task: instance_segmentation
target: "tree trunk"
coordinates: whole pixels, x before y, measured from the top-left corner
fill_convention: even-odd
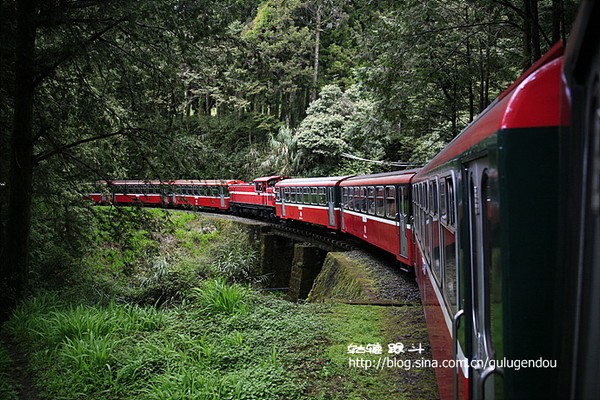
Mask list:
[[[15,51],[14,125],[11,140],[11,156],[8,182],[9,198],[5,241],[2,248],[0,268],[0,320],[5,320],[23,294],[27,284],[29,244],[31,223],[32,186],[33,168],[33,118],[35,43],[36,30],[35,17],[35,2],[31,0],[18,0],[16,4],[17,10],[17,37]]]
[[[541,56],[540,25],[539,27],[539,23],[538,0],[531,0],[531,22],[530,24],[531,28],[532,50],[532,57],[533,55],[532,63],[537,61]]]
[[[532,41],[531,36],[531,7],[530,0],[524,0],[523,3],[524,7],[523,26],[523,58],[522,69],[524,70],[528,69],[531,65],[532,55],[532,50],[531,45]]]
[[[313,85],[311,95],[311,101],[315,101],[317,97],[318,70],[319,66],[320,39],[321,27],[321,17],[322,9],[320,4],[317,8],[316,15],[315,41],[314,58],[313,81]]]

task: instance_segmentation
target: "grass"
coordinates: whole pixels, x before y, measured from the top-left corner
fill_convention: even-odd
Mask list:
[[[41,393],[44,398],[80,399],[193,399],[299,399],[308,384],[295,366],[297,346],[318,346],[322,344],[324,331],[317,315],[306,308],[273,298],[265,302],[259,293],[247,288],[217,280],[208,282],[197,288],[183,303],[168,310],[159,310],[150,306],[142,307],[112,302],[105,306],[65,305],[56,294],[43,294],[23,303],[5,327],[5,331],[28,348]]]
[[[115,224],[125,217],[120,214],[111,222],[113,210],[106,208],[98,226],[96,247],[88,252],[71,286],[38,292],[21,304],[3,328],[27,353],[40,397],[52,399],[291,399],[386,399],[392,394],[401,398],[389,380],[398,378],[389,371],[366,371],[348,366],[347,346],[352,343],[363,344],[396,340],[394,328],[390,322],[389,308],[324,304],[293,304],[274,295],[266,295],[252,286],[259,280],[256,276],[256,251],[245,232],[228,221],[207,219],[192,213],[143,210],[145,224],[122,222],[123,232],[113,230]],[[10,382],[10,359],[0,346],[0,398],[16,398],[16,385]],[[129,261],[121,263],[114,261],[120,254],[133,254]]]

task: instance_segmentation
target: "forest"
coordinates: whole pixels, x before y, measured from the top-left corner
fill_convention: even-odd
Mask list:
[[[374,172],[423,165],[493,101],[516,78],[558,40],[566,41],[578,3],[571,0],[238,0],[2,0],[0,36],[0,298],[1,321],[5,320],[19,299],[43,283],[65,284],[91,240],[88,230],[96,218],[82,199],[92,182],[116,179],[232,178],[249,180],[264,175],[312,176]]]

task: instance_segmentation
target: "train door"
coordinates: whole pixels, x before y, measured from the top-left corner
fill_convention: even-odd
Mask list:
[[[286,215],[286,190],[289,191],[289,188],[286,188],[283,187],[279,188],[280,192],[281,208],[281,212],[283,217],[287,216]]]
[[[349,188],[345,187],[341,189],[342,195],[342,200],[340,203],[340,227],[341,231],[346,229],[344,213],[345,207],[348,203],[348,194]]]
[[[336,225],[335,216],[335,207],[334,188],[332,187],[327,187],[327,200],[328,204],[329,224],[330,226],[334,226]]]
[[[488,362],[495,359],[496,352],[494,346],[492,331],[498,329],[492,327],[492,314],[496,315],[499,311],[492,303],[492,295],[496,296],[497,289],[490,284],[492,277],[491,271],[492,255],[491,235],[493,222],[490,218],[496,214],[493,203],[490,181],[490,174],[489,159],[481,158],[467,164],[466,171],[469,236],[468,242],[470,253],[468,281],[471,308],[470,315],[465,315],[469,320],[468,324],[469,328],[468,339],[471,350],[470,380],[471,384],[471,398],[491,400],[496,398],[496,384],[500,383],[502,371]]]
[[[408,202],[408,197],[407,199],[408,192],[406,186],[398,186],[397,190],[398,194],[397,205],[398,203],[398,214],[400,249],[400,255],[404,257],[408,257],[408,245],[407,230],[408,210],[406,209]]]
[[[221,186],[219,190],[220,192],[220,206],[221,208],[225,208],[225,194],[226,188],[222,186]]]

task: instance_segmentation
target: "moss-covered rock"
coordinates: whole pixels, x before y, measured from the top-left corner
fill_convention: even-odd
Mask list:
[[[337,253],[329,252],[323,265],[322,270],[315,281],[307,300],[311,302],[357,302],[370,301],[375,300],[375,291],[374,280],[369,270],[359,261],[351,259],[344,253]]]

